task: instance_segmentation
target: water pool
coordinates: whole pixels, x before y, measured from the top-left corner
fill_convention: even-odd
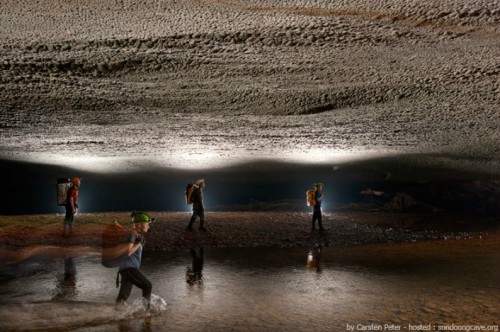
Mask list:
[[[276,249],[267,248],[237,249],[195,248],[173,252],[145,252],[141,270],[152,281],[157,310],[152,314],[146,314],[136,307],[142,293],[135,287],[128,302],[130,311],[126,312],[115,312],[114,301],[118,292],[115,284],[116,270],[102,267],[98,253],[56,259],[39,255],[17,265],[0,264],[0,330],[149,331],[260,331],[346,331],[349,325],[358,330],[392,324],[404,331],[417,325],[423,329],[447,324],[464,325],[468,324],[498,326],[500,322],[500,254],[497,238],[488,239],[474,239],[455,241],[440,241],[405,244],[385,244],[339,247]]]

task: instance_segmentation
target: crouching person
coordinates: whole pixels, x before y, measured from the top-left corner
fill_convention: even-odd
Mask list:
[[[121,278],[121,284],[118,297],[116,301],[116,308],[119,309],[124,306],[125,302],[131,294],[133,284],[134,285],[142,290],[142,294],[145,301],[146,309],[150,310],[150,305],[152,289],[152,284],[139,270],[141,262],[143,248],[145,243],[145,234],[149,231],[150,223],[155,220],[151,218],[146,214],[141,212],[132,212],[132,220],[134,224],[133,230],[127,234],[128,251],[127,256],[120,264],[119,269],[119,274]]]

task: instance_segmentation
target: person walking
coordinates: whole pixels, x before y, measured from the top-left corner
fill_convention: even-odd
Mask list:
[[[193,225],[195,221],[199,218],[200,222],[199,229],[200,232],[206,232],[206,228],[204,227],[205,217],[205,210],[204,205],[203,190],[205,187],[205,179],[198,179],[195,184],[194,190],[192,194],[193,209],[193,213],[189,221],[187,228],[188,231],[193,231]]]
[[[318,222],[319,230],[321,231],[326,230],[323,228],[322,221],[322,212],[321,207],[322,201],[324,197],[322,192],[323,188],[323,184],[319,182],[314,184],[315,190],[314,192],[315,204],[313,207],[312,228],[312,230],[315,230],[316,221]]]
[[[151,218],[146,214],[142,212],[133,212],[131,216],[134,224],[133,230],[127,234],[128,251],[125,259],[120,263],[119,270],[119,274],[121,277],[121,284],[118,297],[116,301],[116,308],[118,309],[122,308],[130,295],[132,290],[132,286],[134,285],[142,290],[142,295],[144,299],[146,308],[148,311],[150,307],[152,288],[152,284],[142,273],[139,269],[141,264],[143,247],[145,243],[145,236],[149,229],[150,223],[154,221],[154,218]]]
[[[76,177],[71,179],[72,185],[68,190],[65,208],[66,212],[65,214],[63,235],[66,236],[73,235],[73,225],[74,217],[77,212],[78,206],[78,200],[79,190],[81,183],[81,178]]]

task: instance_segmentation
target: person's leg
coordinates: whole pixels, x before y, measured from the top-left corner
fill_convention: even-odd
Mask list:
[[[72,228],[73,216],[72,211],[68,208],[66,208],[66,211],[64,220],[63,229],[64,235],[68,235],[70,231]]]
[[[152,288],[152,284],[139,270],[134,268],[130,268],[130,269],[125,270],[127,275],[128,275],[128,280],[133,284],[142,290],[142,294],[143,296],[147,301],[149,305],[149,303],[151,299]]]
[[[73,228],[74,214],[70,213],[70,216],[68,224],[69,233],[72,234],[73,234]]]
[[[207,230],[204,228],[204,224],[205,220],[204,221],[205,216],[204,214],[204,210],[202,210],[198,212],[198,214],[200,218],[200,223],[199,230],[203,232]]]
[[[130,295],[132,290],[132,283],[127,272],[128,269],[127,269],[119,272],[119,273],[121,277],[121,283],[118,297],[116,301],[117,305],[126,301]]]
[[[320,207],[319,206],[317,215],[318,225],[320,230],[324,230],[322,223],[322,212]]]
[[[190,231],[194,230],[193,229],[193,225],[197,218],[198,217],[195,210],[193,210],[193,213],[189,221],[187,228]]]
[[[315,229],[315,225],[317,218],[317,210],[315,205],[313,208],[312,226],[313,231]]]

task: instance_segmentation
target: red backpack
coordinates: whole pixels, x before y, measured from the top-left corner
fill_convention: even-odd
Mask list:
[[[114,267],[118,267],[127,257],[128,249],[128,242],[127,235],[131,233],[131,230],[127,229],[115,221],[111,224],[107,225],[104,229],[102,233],[102,264],[106,267],[110,268]]]

